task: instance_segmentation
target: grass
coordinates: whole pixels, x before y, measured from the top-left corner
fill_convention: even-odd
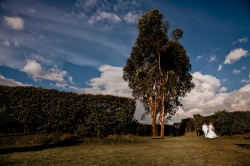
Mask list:
[[[53,135],[46,134],[42,135],[25,136],[18,138],[12,138],[0,137],[0,165],[88,165],[100,165],[104,166],[107,165],[114,166],[118,165],[135,166],[145,165],[149,166],[158,165],[164,166],[169,165],[231,165],[241,166],[250,165],[250,134],[232,136],[230,137],[219,137],[215,139],[206,139],[201,136],[196,136],[196,133],[191,132],[179,137],[165,137],[165,139],[158,139],[150,137],[141,137],[130,135],[125,135],[121,136],[117,135],[107,137],[103,139],[93,138],[80,138],[74,135],[61,134]]]

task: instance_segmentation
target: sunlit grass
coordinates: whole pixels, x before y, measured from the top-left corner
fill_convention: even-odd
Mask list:
[[[184,136],[178,137],[165,137],[165,139],[154,139],[150,137],[139,137],[130,135],[118,136],[110,136],[104,139],[85,139],[81,140],[80,144],[76,144],[71,146],[65,146],[68,144],[59,144],[60,146],[52,146],[54,143],[50,143],[51,146],[43,146],[40,148],[27,149],[18,151],[13,146],[10,152],[5,150],[11,147],[3,147],[1,144],[0,152],[0,165],[113,165],[163,165],[161,166],[170,165],[250,165],[250,141],[249,137],[244,136],[221,137],[214,139],[206,139],[202,136],[198,136],[194,133],[188,133]],[[58,136],[58,141],[63,141],[63,139],[70,140],[70,136]],[[48,138],[48,134],[45,138]]]

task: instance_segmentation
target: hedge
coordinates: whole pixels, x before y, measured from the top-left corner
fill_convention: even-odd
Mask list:
[[[103,136],[116,133],[126,133],[128,126],[134,121],[134,114],[136,107],[136,103],[134,99],[109,95],[78,94],[71,92],[60,92],[54,89],[48,89],[32,87],[27,87],[19,86],[15,87],[5,86],[0,86],[0,132],[20,132],[20,128],[24,129],[24,133],[33,132],[44,132],[48,133],[53,132],[58,132],[77,133],[84,136]]]

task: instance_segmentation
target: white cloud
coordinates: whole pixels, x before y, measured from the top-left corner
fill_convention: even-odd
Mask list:
[[[217,94],[216,91],[220,86],[220,81],[216,78],[210,75],[202,75],[201,73],[195,72],[193,75],[193,81],[195,84],[195,88],[191,91],[192,92],[187,94],[187,97],[183,98],[182,101],[184,108],[184,112],[185,114],[194,109],[200,109],[203,113],[200,114],[205,115],[210,115],[212,114],[219,109],[222,110],[222,109],[226,109],[230,111],[237,111],[241,110],[242,111],[246,110],[250,108],[250,84],[243,87],[238,90],[235,90],[229,93],[224,93],[227,89],[224,87],[220,88],[220,93]],[[241,96],[243,97],[238,97]]]
[[[91,17],[88,21],[89,24],[92,24],[98,21],[100,21],[106,19],[112,22],[115,22],[116,23],[121,21],[121,18],[117,15],[113,13],[109,13],[104,11],[102,12],[97,13],[92,16]]]
[[[209,62],[213,62],[216,61],[216,55],[212,55],[214,56],[210,56],[209,61]]]
[[[222,79],[222,82],[227,82],[227,79]]]
[[[250,79],[246,80],[248,79],[244,79],[239,82],[241,82],[247,84],[249,84],[250,83]]]
[[[198,60],[202,58],[202,56],[200,55],[198,56],[197,56],[196,60]]]
[[[70,83],[74,85],[76,83],[73,82],[73,78],[70,76],[68,76],[68,81],[69,79]]]
[[[217,69],[218,71],[222,70],[222,65],[219,65],[219,68]]]
[[[234,74],[238,74],[242,71],[237,70],[233,70],[232,73]]]
[[[244,37],[246,38],[239,39],[236,41],[231,44],[234,45],[237,43],[246,43],[248,40],[248,38]]]
[[[4,19],[7,25],[13,29],[18,30],[22,30],[24,27],[24,20],[22,18],[18,17],[9,17],[5,16]]]
[[[67,72],[66,71],[62,71],[57,68],[57,66],[56,66],[48,71],[46,71],[43,69],[42,69],[41,65],[34,60],[27,60],[27,64],[20,70],[28,74],[36,81],[40,79],[44,79],[57,82],[59,83],[63,83],[64,82],[64,78],[67,74]]]
[[[32,86],[28,84],[24,84],[20,82],[16,81],[13,79],[6,78],[2,75],[0,73],[0,85],[11,86]]]
[[[10,46],[10,42],[7,40],[1,43],[5,45],[7,46]]]
[[[240,81],[240,82],[248,84],[250,83],[250,73],[249,75],[249,79],[244,79]]]
[[[203,113],[202,109],[198,108],[194,108],[192,109],[191,109],[187,112],[193,114],[198,114]]]
[[[238,39],[238,42],[243,43],[247,42],[249,40],[246,38],[241,38],[243,39]]]
[[[224,64],[231,64],[239,60],[239,59],[248,55],[247,52],[249,51],[245,50],[241,49],[243,48],[238,48],[233,50],[226,56],[226,58]]]
[[[225,87],[221,87],[223,88],[220,88],[219,92],[222,93],[227,91],[227,88]]]
[[[179,122],[183,119],[189,117],[193,118],[193,114],[200,114],[205,116],[207,115],[211,115],[219,109],[221,110],[225,109],[229,111],[243,111],[250,110],[250,84],[247,85],[239,89],[229,93],[222,92],[217,94],[216,91],[220,86],[220,81],[216,78],[210,75],[203,75],[196,71],[193,75],[193,81],[195,84],[195,88],[191,92],[187,94],[187,97],[183,98],[182,101],[184,108],[177,111],[178,116],[174,115],[171,122]],[[223,91],[227,89],[224,89],[223,87],[219,89]]]
[[[128,85],[122,78],[123,73],[123,69],[120,67],[115,67],[107,65],[102,65],[99,70],[102,74],[101,74],[100,78],[92,78],[88,83],[89,86],[91,86],[91,88],[83,88],[83,89],[76,87],[70,87],[70,88],[75,90],[80,93],[84,93],[101,94],[110,94],[114,95],[123,96],[132,97],[132,93],[131,89],[129,89]]]
[[[137,23],[137,21],[140,16],[139,14],[133,14],[132,12],[128,12],[123,18],[127,23]]]
[[[242,70],[247,69],[246,66],[244,66],[241,68]]]
[[[60,88],[66,89],[66,86],[69,85],[64,82],[60,82],[62,83],[54,83],[56,84],[50,83],[50,85],[55,87]]]

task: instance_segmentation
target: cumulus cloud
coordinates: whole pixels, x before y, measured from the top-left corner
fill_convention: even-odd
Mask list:
[[[18,17],[9,17],[5,16],[4,18],[6,25],[13,29],[18,30],[22,30],[24,27],[24,20],[22,18]]]
[[[129,12],[122,18],[128,23],[136,23],[138,19],[140,16],[139,14],[135,14],[131,12]]]
[[[98,21],[104,20],[106,19],[112,22],[115,22],[116,23],[121,21],[121,18],[117,15],[113,13],[109,13],[104,11],[97,13],[92,16],[91,17],[88,21],[89,24],[92,24]]]
[[[44,79],[57,82],[62,83],[64,82],[64,78],[67,74],[67,72],[66,71],[62,71],[57,68],[57,66],[56,66],[48,71],[46,71],[43,69],[42,69],[41,65],[34,60],[27,60],[27,64],[20,70],[28,74],[36,81],[40,79]]]
[[[218,93],[217,95],[216,90],[221,86],[220,82],[217,78],[210,75],[203,75],[200,73],[195,72],[193,75],[193,81],[196,85],[194,89],[182,100],[184,107],[184,115],[189,115],[189,110],[191,110],[194,108],[198,108],[202,110],[203,112],[199,114],[206,115],[210,115],[212,114],[219,109],[222,110],[222,109],[226,109],[230,111],[235,111],[244,110],[242,111],[249,109],[250,103],[249,99],[250,93],[250,85],[247,85],[238,90],[236,90],[230,93]],[[241,97],[239,99],[239,96],[243,96]]]
[[[248,40],[248,38],[244,37],[246,38],[239,39],[236,41],[231,44],[234,45],[237,43],[246,43]]]
[[[70,88],[80,93],[84,93],[101,94],[109,94],[121,96],[132,97],[132,93],[131,89],[129,89],[128,85],[122,78],[123,73],[123,69],[120,67],[116,67],[108,65],[104,65],[100,67],[99,70],[101,72],[101,76],[98,78],[92,78],[88,83],[89,86],[91,86],[91,88],[79,88],[71,86]]]
[[[212,55],[214,56],[210,56],[209,60],[207,61],[212,62],[216,61],[216,55]]]
[[[227,88],[225,87],[221,87],[223,88],[220,88],[219,92],[222,93],[227,91]]]
[[[32,86],[28,84],[24,84],[20,82],[13,80],[15,79],[6,78],[2,75],[0,73],[0,85],[11,86]]]
[[[194,72],[196,73],[193,73],[193,81],[195,84],[195,88],[191,91],[192,92],[187,94],[187,97],[183,98],[182,101],[184,107],[183,112],[184,110],[183,114],[190,114],[190,109],[192,113],[192,111],[199,109],[200,114],[205,115],[210,115],[212,114],[219,109],[222,110],[222,109],[226,109],[229,111],[242,111],[246,110],[250,108],[250,84],[244,86],[238,90],[235,90],[229,93],[225,93],[227,89],[224,87],[220,88],[221,84],[219,79],[210,75],[204,75],[198,72]],[[216,92],[218,88],[220,93],[216,93]]]
[[[218,70],[217,68],[218,71],[222,70],[222,65],[219,65]]]
[[[238,74],[242,71],[237,70],[233,70],[232,73],[234,74]]]
[[[237,49],[232,50],[226,57],[224,64],[232,64],[237,61],[241,58],[247,56],[248,51],[241,48],[237,48]]]

